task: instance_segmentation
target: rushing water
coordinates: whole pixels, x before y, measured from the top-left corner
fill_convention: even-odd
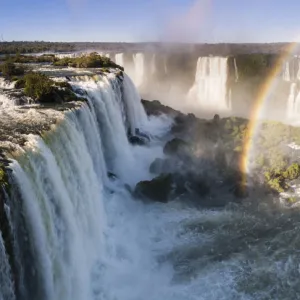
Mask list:
[[[43,137],[29,135],[25,152],[11,164],[12,177],[19,191],[10,198],[10,227],[17,241],[13,245],[15,255],[20,256],[18,272],[24,275],[24,282],[14,282],[7,254],[0,233],[0,300],[15,300],[14,284],[18,284],[18,298],[23,300],[140,300],[259,299],[300,299],[300,288],[298,283],[300,256],[298,251],[300,244],[298,234],[300,219],[297,212],[283,211],[276,207],[270,208],[260,205],[256,207],[234,206],[216,210],[199,210],[185,202],[177,201],[166,204],[146,204],[132,197],[129,191],[138,181],[151,178],[148,169],[151,162],[158,157],[163,157],[161,141],[172,123],[167,117],[147,118],[131,80],[125,75],[123,84],[112,76],[96,79],[72,78],[71,85],[87,92],[88,102],[81,109],[68,112],[64,120],[54,130]],[[150,144],[146,146],[134,146],[128,143],[126,131],[138,128],[152,136]],[[108,179],[107,171],[117,174],[117,179]]]

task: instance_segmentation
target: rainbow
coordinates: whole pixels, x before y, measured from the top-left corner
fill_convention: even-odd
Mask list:
[[[249,172],[249,161],[251,152],[254,146],[253,143],[258,126],[258,120],[265,106],[269,99],[271,93],[276,83],[276,78],[282,70],[282,67],[287,58],[293,54],[296,50],[299,44],[294,42],[293,42],[283,49],[283,54],[279,56],[279,57],[275,63],[273,68],[268,75],[266,79],[260,87],[255,100],[254,105],[249,118],[248,133],[243,145],[242,155],[239,164],[240,170],[243,176],[242,181],[242,186],[246,188],[247,180],[247,176]]]

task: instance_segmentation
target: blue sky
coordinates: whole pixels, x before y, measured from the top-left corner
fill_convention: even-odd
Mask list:
[[[0,35],[6,40],[36,40],[59,41],[111,41],[124,42],[157,41],[208,42],[263,42],[300,40],[300,21],[299,17],[300,5],[300,0],[162,0],[12,0],[0,0]]]

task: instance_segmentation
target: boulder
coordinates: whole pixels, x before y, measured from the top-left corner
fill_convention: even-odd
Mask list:
[[[113,173],[108,171],[107,174],[108,178],[114,181],[115,180],[118,178],[116,174]]]
[[[149,181],[142,181],[137,184],[135,188],[134,194],[138,197],[146,198],[147,199],[158,202],[167,203],[169,199],[170,194],[172,190],[172,186],[173,182],[171,174],[163,174]]]
[[[170,107],[162,105],[158,100],[148,101],[149,100],[144,100],[142,99],[141,101],[148,116],[149,115],[153,115],[157,116],[162,114],[166,114],[172,116],[176,116],[179,112],[175,110]]]
[[[136,145],[145,145],[147,143],[144,138],[137,136],[129,136],[128,139],[131,144]]]
[[[87,94],[88,93],[84,90],[80,88],[76,88],[75,90],[74,88],[74,92],[79,95],[82,96],[86,96]]]
[[[130,132],[130,130],[128,130],[128,139],[131,144],[136,145],[144,145],[151,141],[148,135],[142,132],[137,128],[135,130],[135,135],[132,135]]]
[[[151,164],[149,168],[150,173],[155,174],[163,173],[162,172],[164,164],[164,160],[160,158],[156,158]]]
[[[146,133],[142,132],[141,132],[139,128],[136,128],[135,131],[135,135],[146,140],[146,141],[150,142],[150,138]]]
[[[188,143],[183,140],[179,138],[174,138],[166,143],[163,150],[164,154],[169,155],[174,155],[184,153],[188,151],[189,147]]]

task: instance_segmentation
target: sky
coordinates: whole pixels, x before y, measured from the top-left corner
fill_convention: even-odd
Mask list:
[[[299,17],[300,5],[300,0],[147,0],[0,0],[0,39],[8,41],[17,40],[72,41],[107,42],[131,42],[162,41],[204,43],[233,42],[279,42],[300,41],[300,21]]]

